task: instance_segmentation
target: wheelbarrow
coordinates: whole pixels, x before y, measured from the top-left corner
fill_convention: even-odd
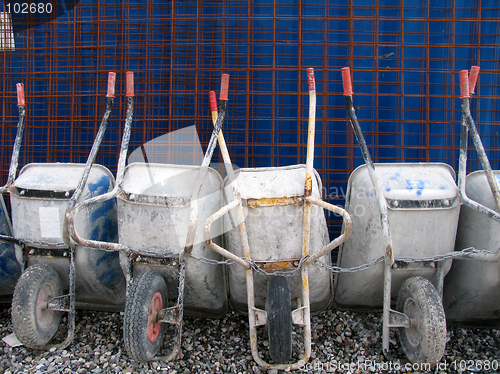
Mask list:
[[[17,93],[19,116],[16,135],[6,184],[0,188],[0,238],[5,237],[7,241],[0,241],[0,302],[11,303],[15,286],[21,274],[21,266],[16,257],[15,243],[18,241],[10,242],[8,241],[12,236],[12,224],[4,200],[3,193],[13,184],[17,171],[19,155],[25,123],[26,109],[24,94],[24,87],[22,83],[17,83]]]
[[[446,341],[446,320],[441,300],[444,277],[449,270],[451,261],[444,261],[463,254],[453,252],[461,202],[454,179],[455,173],[450,166],[440,163],[398,163],[374,164],[353,107],[350,68],[342,68],[342,75],[347,109],[352,126],[364,157],[365,164],[356,169],[349,178],[346,199],[346,208],[353,221],[353,235],[339,248],[338,263],[343,270],[335,279],[334,294],[335,306],[341,309],[355,309],[376,310],[382,308],[383,313],[382,342],[384,355],[389,356],[389,328],[398,328],[400,344],[410,361],[435,364],[443,357]]]
[[[71,235],[75,242],[94,248],[113,251],[119,249],[122,262],[122,268],[127,280],[127,293],[123,327],[124,343],[129,356],[136,361],[141,362],[155,359],[168,361],[174,359],[180,352],[183,318],[184,313],[206,317],[221,317],[227,310],[226,281],[224,267],[212,265],[218,262],[218,257],[204,243],[198,221],[203,222],[221,206],[222,180],[219,174],[209,166],[226,111],[229,75],[223,74],[221,88],[221,109],[201,166],[189,166],[166,164],[133,163],[125,167],[131,128],[131,120],[126,122],[121,148],[115,189],[108,194],[84,201],[75,206],[68,221]],[[109,243],[83,239],[75,225],[77,215],[82,209],[115,197],[117,198],[119,243]],[[173,347],[167,354],[157,356],[164,340],[166,322],[176,329],[171,339]],[[216,241],[220,243],[221,229],[217,229]],[[129,104],[134,96],[129,95]]]
[[[107,168],[93,164],[111,113],[114,100],[115,73],[109,73],[106,110],[86,164],[36,163],[26,165],[8,189],[11,199],[12,221],[12,237],[6,240],[17,243],[19,250],[18,256],[23,271],[16,285],[12,302],[12,320],[14,333],[23,345],[35,349],[63,348],[69,345],[73,339],[75,326],[75,307],[102,310],[122,310],[125,299],[125,280],[120,268],[118,254],[98,252],[63,241],[66,236],[65,213],[80,199],[105,193],[113,187],[114,178]],[[116,209],[114,201],[86,211],[78,223],[85,236],[98,239],[116,240]],[[59,327],[63,311],[68,313],[66,338],[62,342],[50,344]]]
[[[208,219],[205,225],[205,240],[214,251],[237,264],[228,267],[230,302],[239,313],[248,313],[252,356],[259,366],[269,369],[292,370],[301,368],[311,355],[311,312],[318,312],[327,308],[331,300],[332,273],[322,266],[330,264],[330,252],[348,237],[351,228],[349,216],[346,211],[321,200],[321,180],[313,168],[315,123],[316,92],[313,68],[307,70],[310,102],[309,111],[309,122],[306,165],[269,168],[243,168],[234,172],[235,179],[229,169],[225,184],[225,192],[230,202]],[[345,232],[329,243],[327,226],[323,209],[342,215],[344,219]],[[292,358],[292,325],[302,326],[304,350],[297,362],[289,362]],[[257,326],[267,326],[269,337],[269,351],[272,362],[266,362],[259,354],[257,335]],[[212,225],[224,216],[226,250],[212,241]],[[225,144],[220,142],[226,165],[231,165]]]
[[[497,297],[500,286],[500,274],[499,270],[500,256],[500,237],[499,233],[500,223],[500,193],[499,185],[500,171],[492,169],[477,129],[470,112],[470,95],[474,93],[479,67],[472,67],[470,77],[467,70],[460,71],[460,79],[462,110],[462,121],[460,143],[460,151],[458,181],[460,197],[463,203],[460,213],[455,249],[459,251],[465,248],[474,248],[482,253],[471,254],[453,261],[451,269],[445,280],[443,302],[448,323],[453,324],[481,327],[500,327],[500,304]],[[469,131],[482,166],[483,171],[476,171],[466,175],[468,140]]]

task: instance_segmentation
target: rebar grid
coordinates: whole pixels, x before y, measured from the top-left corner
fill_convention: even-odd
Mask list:
[[[394,6],[379,0],[351,1],[342,6],[331,0],[316,1],[224,0],[210,2],[189,0],[107,1],[79,1],[74,9],[49,22],[33,28],[23,29],[23,18],[13,19],[15,50],[0,51],[0,112],[2,135],[0,141],[0,174],[6,179],[17,120],[15,84],[24,81],[27,101],[27,126],[20,159],[21,165],[31,162],[85,162],[104,110],[107,72],[116,71],[117,80],[115,108],[97,160],[115,172],[125,112],[125,71],[134,71],[136,102],[130,151],[169,132],[195,125],[205,149],[212,129],[207,91],[219,89],[220,73],[231,74],[228,115],[224,131],[233,162],[240,167],[279,166],[305,162],[307,130],[307,86],[305,70],[309,67],[315,68],[318,94],[315,166],[322,178],[326,202],[343,205],[348,177],[354,168],[362,164],[362,158],[348,122],[342,92],[340,68],[350,66],[352,71],[356,109],[375,162],[445,162],[457,168],[460,121],[460,111],[458,71],[479,64],[481,72],[473,106],[473,114],[494,169],[500,169],[498,124],[500,8],[483,1],[447,0],[436,6],[429,1],[405,0]],[[328,220],[332,234],[340,230],[340,219],[330,216]],[[469,158],[469,171],[481,168],[472,151]],[[176,152],[172,147],[164,147],[163,153]],[[216,153],[213,161],[222,163],[222,157]],[[189,146],[180,149],[190,154]]]

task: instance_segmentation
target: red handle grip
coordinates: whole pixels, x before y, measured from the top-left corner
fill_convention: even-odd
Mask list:
[[[17,93],[18,106],[25,106],[25,101],[24,84],[22,83],[18,83],[17,85],[16,83]]]
[[[110,97],[115,97],[115,89],[116,73],[112,72],[109,72],[108,76],[107,95],[105,96]]]
[[[127,72],[126,73],[126,96],[129,97],[133,97],[135,96],[134,91],[134,73],[130,71],[129,71]]]
[[[228,93],[229,79],[229,75],[227,74],[222,74],[221,80],[220,99],[221,100],[228,100]]]
[[[215,91],[210,91],[209,94],[209,99],[211,112],[215,112],[218,110],[217,106],[217,102],[216,95]]]
[[[342,73],[343,86],[344,90],[344,95],[346,96],[353,95],[352,84],[350,72],[350,68],[349,67],[345,67],[341,69]]]
[[[460,78],[460,98],[462,99],[471,97],[469,95],[469,83],[468,70],[463,70],[459,72]]]
[[[314,70],[313,68],[309,68],[307,69],[308,87],[309,91],[316,91],[315,78],[314,74]]]
[[[479,73],[480,67],[478,66],[473,66],[472,65],[471,70],[469,77],[469,94],[474,94],[475,88],[477,81]]]

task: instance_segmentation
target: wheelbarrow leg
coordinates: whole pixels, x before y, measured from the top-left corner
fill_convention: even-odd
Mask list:
[[[64,348],[68,346],[72,341],[74,337],[75,325],[75,290],[76,282],[75,259],[75,246],[70,246],[69,253],[70,260],[69,263],[69,301],[68,324],[68,329],[67,336],[61,347],[57,348]]]
[[[382,338],[383,352],[384,356],[388,359],[390,358],[390,349],[389,345],[390,327],[391,300],[392,286],[392,275],[391,271],[392,265],[390,260],[386,257],[384,264],[384,278],[383,311],[383,315],[382,320],[383,324],[382,329]]]

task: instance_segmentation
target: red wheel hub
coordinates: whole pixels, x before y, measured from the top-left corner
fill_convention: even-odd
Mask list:
[[[49,283],[42,284],[42,286],[37,297],[36,306],[36,320],[38,325],[41,329],[45,329],[49,327],[52,322],[54,315],[54,310],[48,309],[48,304],[55,296],[55,291],[53,286]]]
[[[163,309],[163,304],[161,295],[158,291],[152,296],[151,304],[149,309],[148,322],[148,336],[150,341],[152,342],[156,341],[160,331],[161,326],[161,322],[158,322],[158,316],[159,312]]]

